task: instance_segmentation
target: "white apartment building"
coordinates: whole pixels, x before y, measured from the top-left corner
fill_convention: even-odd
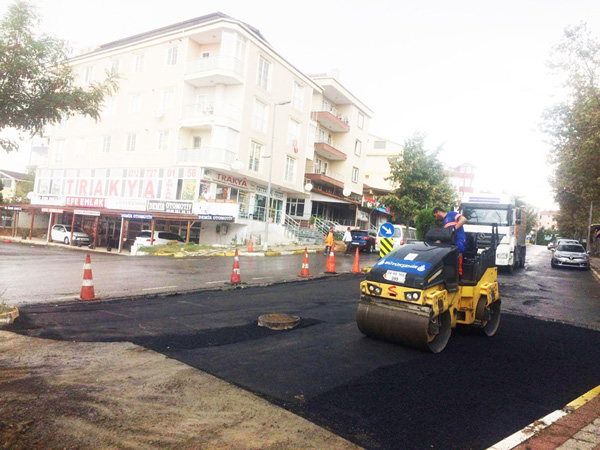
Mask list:
[[[403,145],[371,134],[368,140],[368,148],[366,153],[365,172],[365,185],[380,191],[390,191],[395,188],[391,180],[386,180],[391,174],[390,158],[398,158],[402,156],[403,150]]]
[[[191,241],[209,244],[240,242],[253,234],[255,243],[264,236],[265,222],[269,223],[269,243],[290,241],[284,229],[285,215],[306,221],[312,213],[335,219],[357,217],[362,193],[365,157],[362,147],[368,141],[368,123],[373,113],[332,77],[304,75],[270,47],[258,30],[221,13],[215,13],[109,43],[70,60],[82,86],[104,79],[107,71],[119,77],[119,91],[107,101],[99,123],[80,116],[67,118],[48,132],[50,143],[47,166],[38,168],[33,205],[49,216],[50,223],[73,223],[93,234],[96,244],[126,247],[142,229],[169,230]],[[267,209],[267,187],[270,178],[272,185],[270,205]]]

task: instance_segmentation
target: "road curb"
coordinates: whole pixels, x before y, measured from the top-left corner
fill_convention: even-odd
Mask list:
[[[600,385],[599,385],[567,404],[564,408],[557,410],[530,424],[521,430],[511,435],[499,442],[488,448],[488,450],[511,450],[524,442],[536,436],[543,430],[547,428],[561,418],[566,416],[600,395]]]

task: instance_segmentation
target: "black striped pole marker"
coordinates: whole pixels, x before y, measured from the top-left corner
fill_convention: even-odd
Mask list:
[[[385,257],[387,254],[393,250],[393,238],[380,238],[380,250],[379,254],[381,258]]]

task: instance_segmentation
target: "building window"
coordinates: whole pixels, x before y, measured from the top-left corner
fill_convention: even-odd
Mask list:
[[[75,149],[75,156],[80,156],[84,154],[85,150],[85,139],[83,138],[79,138],[78,140],[77,138]]]
[[[314,147],[314,145],[316,138],[316,126],[312,124],[309,125],[308,138],[308,144],[310,148]]]
[[[114,97],[109,97],[106,99],[105,108],[105,113],[108,115],[114,115],[116,110],[116,98]]]
[[[128,133],[127,138],[126,151],[131,152],[135,151],[136,141],[136,134],[134,133]]]
[[[54,153],[54,163],[58,164],[62,164],[64,160],[64,158],[65,140],[57,140],[56,143]]]
[[[135,54],[133,58],[133,71],[138,73],[143,72],[144,64],[144,60],[145,58],[143,53],[141,54]]]
[[[304,87],[298,83],[299,82],[294,81],[293,89],[293,93],[292,106],[298,110],[302,110],[303,105]]]
[[[386,147],[386,141],[374,141],[374,148],[377,149],[385,149]]]
[[[111,136],[103,136],[102,141],[102,152],[104,153],[108,153],[110,152],[111,142]]]
[[[169,144],[169,131],[160,131],[159,133],[158,131],[158,136],[157,149],[160,151],[164,151],[168,150]]]
[[[168,109],[172,107],[174,102],[174,89],[168,89],[162,91],[162,104],[161,106],[163,110],[164,110]]]
[[[359,171],[359,169],[355,167],[353,167],[352,170],[352,182],[357,183],[358,183]]]
[[[305,199],[292,198],[288,198],[286,205],[286,214],[293,216],[303,216],[304,214]]]
[[[260,160],[262,148],[262,145],[255,142],[251,141],[250,147],[249,158],[249,169],[255,172],[259,172],[260,168]]]
[[[258,75],[258,86],[259,86],[266,90],[270,90],[270,70],[271,64],[263,58],[259,56]]]
[[[355,143],[355,147],[354,152],[356,156],[361,156],[362,147],[362,143],[360,140],[356,140]]]
[[[90,66],[85,69],[85,82],[89,83],[90,82],[92,81],[93,77],[93,66]]]
[[[363,129],[364,125],[364,116],[363,114],[359,112],[358,115],[357,121],[357,125],[359,129]]]
[[[255,98],[254,109],[253,122],[252,127],[255,129],[265,133],[267,129],[268,109],[267,105],[260,101]]]
[[[293,146],[297,146],[298,144],[298,139],[300,128],[300,123],[290,118],[289,122],[288,131],[287,144]]]
[[[112,60],[110,64],[110,75],[113,76],[117,76],[119,72],[119,61],[118,59],[116,60]]]
[[[288,156],[286,156],[285,170],[284,175],[284,181],[288,183],[292,183],[292,185],[295,181],[296,176],[295,166],[296,168],[296,161],[295,159]]]
[[[177,57],[178,47],[176,46],[172,46],[174,47],[169,47],[167,50],[166,61],[166,65],[175,65],[177,62]]]
[[[194,136],[193,139],[193,148],[200,148],[201,146],[201,136]]]
[[[202,52],[201,57],[202,58],[209,58],[210,56],[210,52]]]
[[[136,113],[140,112],[141,108],[141,94],[137,93],[135,94],[131,94],[130,97],[129,112],[132,113]]]

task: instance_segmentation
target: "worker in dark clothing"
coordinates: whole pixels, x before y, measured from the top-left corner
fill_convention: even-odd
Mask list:
[[[459,274],[462,275],[462,260],[466,245],[466,235],[463,226],[467,221],[466,218],[457,212],[453,211],[447,212],[440,207],[433,208],[433,215],[436,220],[441,221],[443,228],[451,228],[455,230],[456,244],[459,250]]]

